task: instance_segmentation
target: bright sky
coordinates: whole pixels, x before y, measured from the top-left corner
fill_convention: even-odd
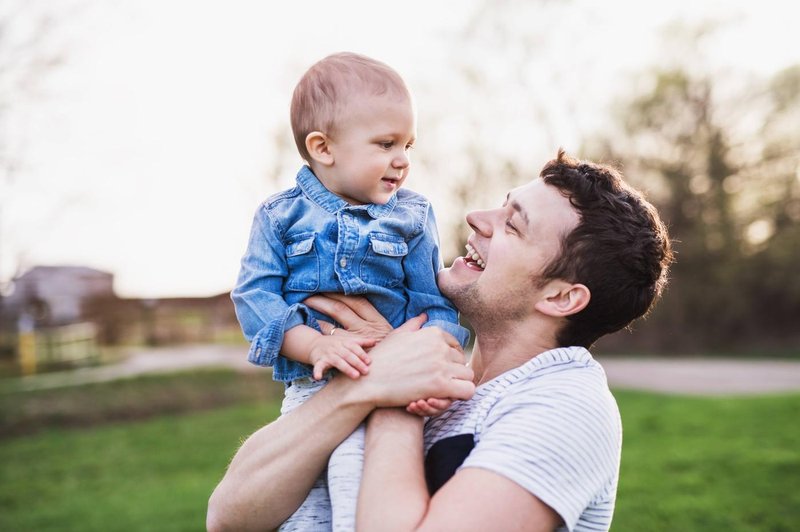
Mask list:
[[[468,163],[464,146],[471,144],[494,153],[525,153],[534,173],[559,144],[576,150],[583,134],[603,126],[609,101],[627,90],[633,73],[648,65],[664,65],[684,58],[683,53],[663,48],[660,29],[677,21],[693,23],[716,19],[724,23],[702,51],[719,69],[734,69],[752,77],[765,76],[790,63],[800,63],[800,46],[795,25],[800,18],[800,8],[782,0],[707,2],[696,0],[665,2],[506,2],[409,0],[392,8],[354,0],[296,2],[164,0],[85,0],[80,8],[55,21],[63,36],[65,64],[40,78],[41,95],[13,97],[4,127],[21,164],[11,180],[3,174],[0,191],[0,279],[9,280],[19,265],[56,264],[86,265],[116,273],[115,290],[126,297],[209,295],[229,290],[234,282],[254,209],[269,194],[290,185],[300,162],[298,155],[277,156],[275,138],[291,145],[288,124],[288,105],[294,83],[310,64],[334,51],[352,50],[381,59],[401,71],[418,98],[420,140],[407,186],[430,196],[443,227],[464,215],[447,211],[448,185]],[[532,99],[549,111],[541,128],[526,110]],[[457,69],[466,65],[485,83],[481,90],[465,82]],[[521,73],[508,66],[519,60],[520,49],[530,54]],[[277,171],[278,183],[267,177]]]

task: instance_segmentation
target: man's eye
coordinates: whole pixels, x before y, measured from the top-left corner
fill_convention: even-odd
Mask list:
[[[506,224],[505,225],[512,230],[516,232],[517,231],[515,227],[510,221],[511,220],[506,220]]]

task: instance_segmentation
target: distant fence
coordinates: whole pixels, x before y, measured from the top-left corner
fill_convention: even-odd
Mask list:
[[[78,323],[56,327],[18,333],[18,342],[17,355],[21,370],[23,374],[32,374],[43,368],[65,366],[73,366],[93,363],[100,359],[100,352],[97,341],[98,329],[94,323]]]

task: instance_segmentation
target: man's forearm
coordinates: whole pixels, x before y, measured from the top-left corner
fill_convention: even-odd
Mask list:
[[[266,530],[280,525],[303,501],[317,477],[323,470],[330,454],[376,406],[405,406],[411,401],[427,397],[447,397],[466,400],[474,393],[473,372],[464,366],[464,357],[455,339],[434,327],[412,333],[423,321],[415,318],[405,325],[406,331],[399,330],[389,336],[370,352],[373,358],[369,374],[355,380],[337,376],[313,397],[286,416],[254,433],[240,448],[209,502],[207,523],[210,530]],[[404,422],[422,422],[411,418]]]
[[[372,410],[372,406],[354,397],[355,389],[346,379],[338,378],[331,382],[308,401],[293,411],[259,430],[248,438],[234,456],[224,477],[209,500],[207,524],[209,530],[270,530],[277,527],[299,507],[316,479],[324,469],[331,453]]]
[[[407,531],[416,529],[425,517],[429,503],[429,497],[424,477],[423,461],[422,418],[408,414],[400,409],[378,409],[370,417],[367,427],[364,470],[358,503],[357,528],[366,532],[377,531]]]

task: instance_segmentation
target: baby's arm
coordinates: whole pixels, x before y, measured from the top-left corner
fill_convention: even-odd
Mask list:
[[[403,262],[405,277],[405,288],[408,299],[405,318],[409,319],[425,312],[428,320],[423,327],[436,326],[455,337],[464,348],[469,341],[469,331],[460,325],[456,308],[439,290],[436,278],[439,271],[443,266],[439,244],[438,231],[432,207],[428,203],[420,232],[408,243],[409,251]]]
[[[279,353],[284,331],[301,324],[308,325],[315,322],[307,308],[300,304],[290,306],[285,302],[282,287],[288,274],[288,266],[285,257],[286,253],[281,236],[275,228],[268,213],[268,206],[262,205],[255,211],[246,252],[242,258],[237,283],[231,294],[237,317],[245,337],[251,344],[248,357],[252,363],[263,366],[274,366]]]
[[[299,325],[286,331],[281,349],[281,354],[290,359],[313,366],[313,378],[317,380],[321,379],[326,371],[333,368],[337,369],[349,377],[354,379],[367,374],[370,359],[364,348],[373,347],[377,342],[376,340],[348,334],[343,329],[335,329],[336,333],[332,335],[324,335],[312,328],[304,325]]]
[[[432,207],[427,205],[424,228],[409,244],[409,253],[404,262],[405,274],[405,284],[409,302],[406,311],[406,319],[424,313],[429,317],[425,326],[436,326],[455,337],[464,348],[469,340],[469,331],[459,324],[457,311],[453,304],[439,291],[436,279],[437,273],[443,266],[439,245],[438,232]],[[406,409],[409,412],[421,416],[435,416],[447,410],[453,402],[447,398],[429,398],[415,401],[409,404]]]

